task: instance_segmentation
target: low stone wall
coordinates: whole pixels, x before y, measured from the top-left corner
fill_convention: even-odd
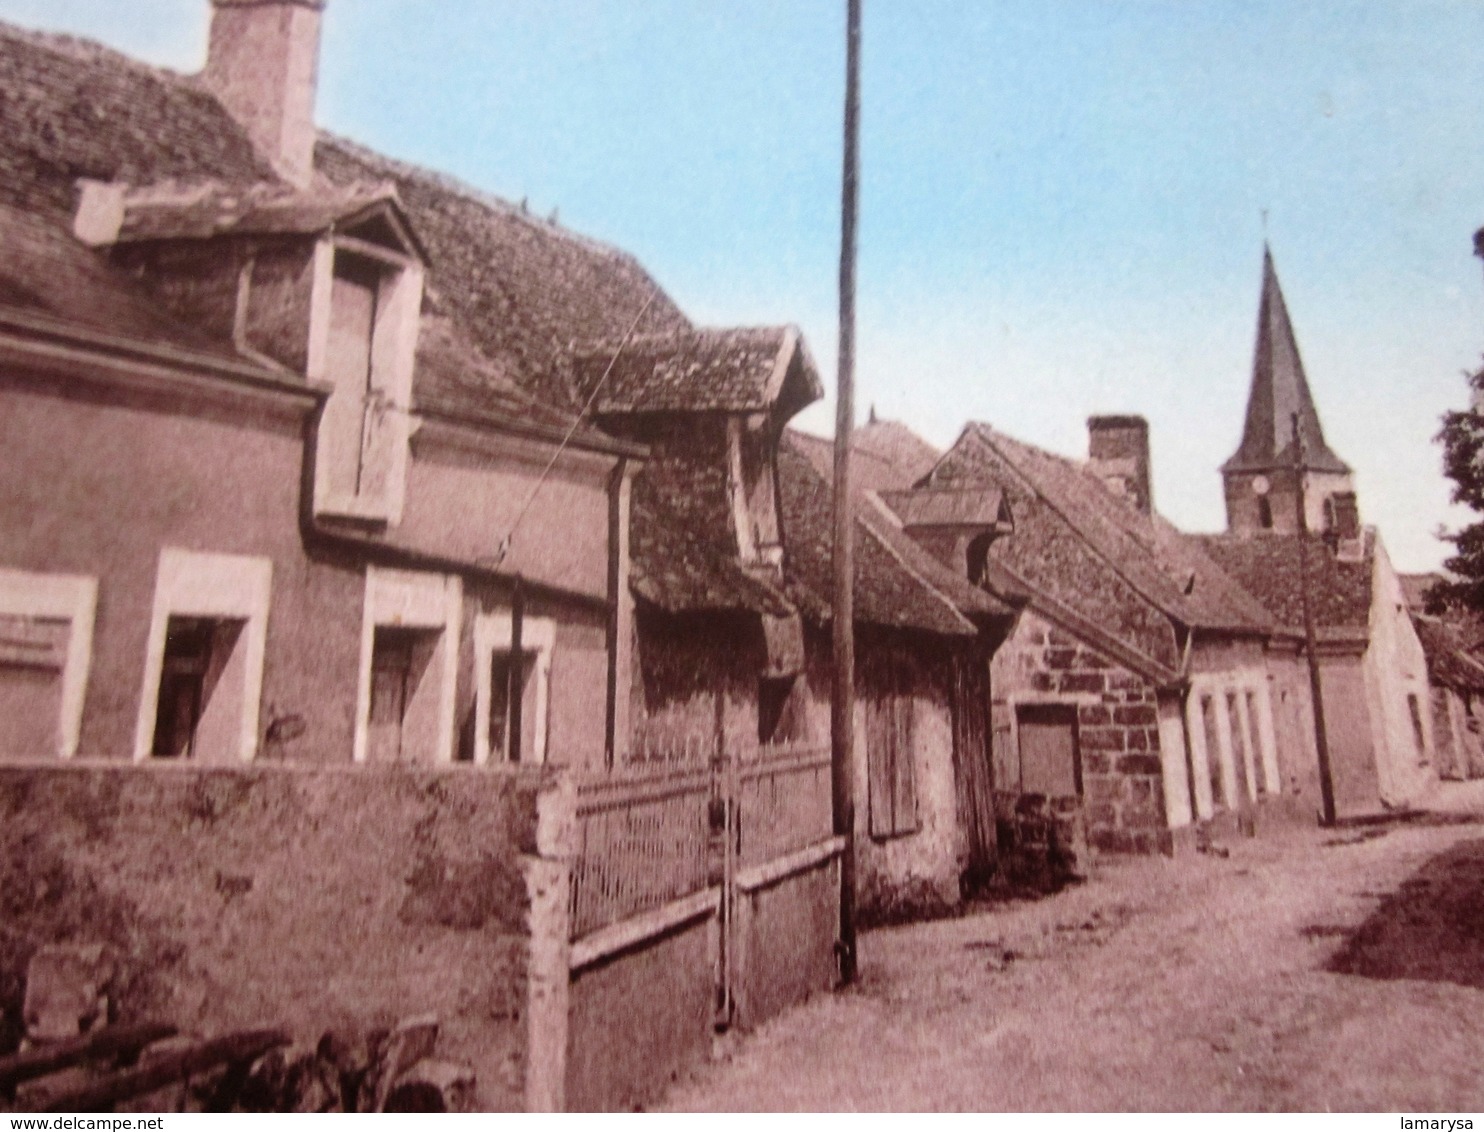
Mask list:
[[[545,796],[559,788],[554,774],[537,770],[145,766],[93,763],[0,766],[0,1053],[19,1040],[22,982],[29,957],[47,942],[103,943],[116,969],[108,991],[111,1020],[169,1020],[188,1033],[212,1034],[252,1026],[280,1026],[310,1045],[329,1029],[360,1035],[410,1016],[432,1014],[442,1025],[437,1057],[473,1067],[482,1109],[511,1109],[530,1104],[526,1054],[532,959],[532,877],[541,874],[538,836]]]

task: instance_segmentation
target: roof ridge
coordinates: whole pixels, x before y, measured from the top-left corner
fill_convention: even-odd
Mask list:
[[[988,426],[972,422],[980,441],[990,446],[1009,464],[1024,483],[1066,524],[1073,530],[1090,550],[1141,597],[1164,616],[1177,619],[1187,625],[1194,625],[1193,612],[1179,595],[1173,595],[1175,609],[1168,608],[1168,599],[1150,594],[1148,585],[1129,576],[1129,572],[1095,541],[1086,537],[1081,527],[1068,512],[1064,502],[1052,499],[1033,478],[997,445],[997,440],[1002,439],[1055,459],[1079,474],[1091,474],[1071,460],[999,433]],[[1132,536],[1120,531],[1147,556],[1151,556],[1149,549]],[[1164,577],[1156,564],[1150,568]],[[1175,588],[1174,580],[1166,579],[1171,588]]]
[[[791,329],[797,329],[796,324],[789,323],[737,326],[703,326],[678,327],[671,330],[632,335],[623,339],[588,339],[575,343],[570,351],[574,357],[584,357],[608,351],[622,343],[625,349],[631,351],[636,346],[667,344],[704,336],[721,337],[731,334],[758,332],[774,332],[785,335]]]
[[[0,36],[8,36],[26,41],[35,47],[85,63],[104,63],[115,66],[123,66],[136,73],[164,81],[181,83],[203,93],[208,93],[198,74],[178,71],[171,68],[146,62],[88,36],[29,27],[0,19]]]
[[[364,161],[373,161],[387,166],[394,175],[423,180],[444,191],[456,194],[471,202],[525,223],[547,234],[561,238],[583,248],[637,268],[647,277],[654,280],[637,256],[615,245],[596,239],[537,216],[488,190],[482,189],[452,174],[388,155],[369,146],[319,126],[317,130],[317,144],[326,143],[340,148],[354,158]]]

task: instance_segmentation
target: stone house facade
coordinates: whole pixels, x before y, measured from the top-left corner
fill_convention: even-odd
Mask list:
[[[984,425],[971,425],[917,486],[920,492],[950,487],[1000,492],[1013,518],[1014,533],[989,541],[983,561],[968,564],[983,586],[1014,587],[1028,596],[1024,609],[992,662],[990,683],[993,762],[1002,830],[1010,837],[1018,812],[1044,804],[1055,814],[1081,813],[1092,848],[1118,852],[1171,852],[1197,822],[1254,801],[1276,759],[1276,734],[1258,721],[1271,715],[1262,649],[1271,629],[1271,618],[1194,544],[1153,511],[1147,429],[1140,417],[1093,417],[1088,461],[1082,465],[1020,443]],[[1208,758],[1204,730],[1187,745],[1186,734],[1206,721],[1202,712],[1212,715]]]

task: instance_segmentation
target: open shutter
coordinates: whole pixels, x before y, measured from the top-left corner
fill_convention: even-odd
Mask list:
[[[891,754],[895,727],[892,698],[884,692],[868,697],[867,710],[867,743],[869,832],[874,837],[887,837],[893,833],[892,796],[894,771]]]
[[[914,832],[918,829],[914,750],[914,704],[912,694],[912,674],[908,665],[899,659],[894,668],[895,686],[893,699],[895,719],[893,814],[893,833],[900,834]]]

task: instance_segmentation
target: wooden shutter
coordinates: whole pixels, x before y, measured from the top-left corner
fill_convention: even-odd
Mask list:
[[[321,418],[318,456],[325,468],[333,494],[350,498],[359,494],[371,365],[371,344],[376,306],[376,287],[374,277],[368,279],[339,262],[332,284],[326,373],[334,389]]]
[[[997,858],[997,837],[993,793],[995,785],[991,768],[986,711],[989,698],[989,673],[987,659],[973,655],[955,657],[952,667],[953,691],[952,697],[953,751],[958,808],[961,823],[968,835],[970,868],[983,871],[993,866]]]
[[[888,657],[871,666],[871,678],[866,682],[869,827],[872,836],[887,837],[915,831],[918,827],[913,748],[913,709],[910,671],[900,658]]]

